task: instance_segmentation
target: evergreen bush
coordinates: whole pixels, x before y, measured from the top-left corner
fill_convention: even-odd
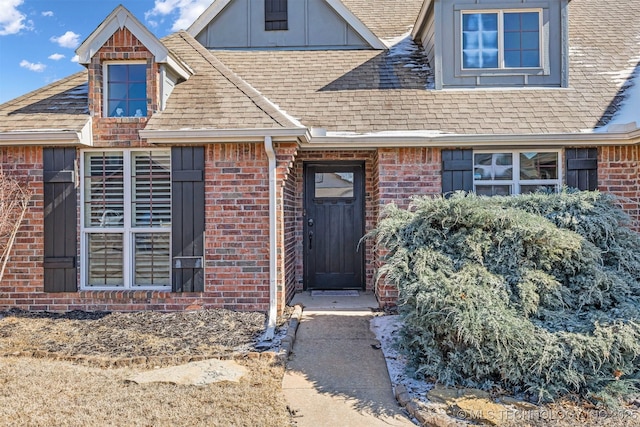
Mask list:
[[[571,192],[566,190],[558,194],[540,194],[490,198],[458,193],[448,198],[414,198],[407,211],[389,205],[377,229],[369,234],[388,255],[379,273],[399,289],[399,305],[405,321],[400,345],[407,354],[417,374],[445,384],[488,389],[496,387],[518,394],[528,394],[540,401],[548,401],[570,393],[612,405],[618,397],[635,391],[640,372],[640,236],[627,227],[626,218],[611,197],[597,192]]]

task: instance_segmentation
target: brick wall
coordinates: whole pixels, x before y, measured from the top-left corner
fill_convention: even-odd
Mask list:
[[[64,311],[75,310],[98,311],[123,311],[152,310],[171,311],[205,307],[222,307],[224,302],[214,294],[200,293],[183,293],[179,294],[157,291],[86,291],[63,293],[43,293],[43,247],[43,216],[42,147],[12,147],[0,149],[3,172],[15,177],[24,182],[33,193],[30,208],[19,230],[0,289],[0,311],[14,307],[28,310],[41,311]]]
[[[411,196],[418,195],[440,195],[442,190],[441,177],[441,153],[439,149],[417,147],[419,148],[387,148],[379,149],[376,161],[378,172],[378,212],[382,213],[383,206],[392,203],[404,208],[408,206]],[[381,305],[396,305],[398,293],[396,288],[381,278],[377,284],[376,294]],[[380,267],[383,252],[377,253],[376,265]]]
[[[16,179],[23,184],[32,195],[28,210],[18,231],[10,257],[0,287],[0,309],[18,305],[28,306],[34,303],[32,293],[43,287],[43,267],[42,262],[44,253],[43,238],[43,205],[44,201],[42,179],[42,149],[37,147],[8,147],[0,149],[0,155],[2,163],[2,172]]]
[[[269,272],[269,229],[268,160],[262,143],[216,144],[206,146],[205,185],[205,291],[200,293],[174,293],[163,291],[116,290],[110,291],[85,291],[62,293],[43,293],[43,213],[42,148],[2,148],[2,162],[5,171],[25,181],[35,194],[25,221],[20,229],[4,280],[0,286],[0,310],[15,307],[31,310],[64,311],[74,310],[101,311],[122,311],[153,310],[170,311],[194,308],[221,308],[266,311],[269,306],[270,289]],[[289,256],[295,248],[295,203],[293,159],[296,153],[296,144],[277,144],[277,153],[278,225],[279,231],[278,254],[279,311],[292,295],[296,280],[295,274],[288,274],[296,269],[296,259]]]
[[[636,146],[612,146],[598,148],[598,178],[599,190],[605,192],[613,194],[620,199],[620,204],[625,211],[630,215],[636,229],[640,230],[640,147]]]
[[[233,309],[267,311],[269,304],[269,233],[268,160],[262,143],[210,144],[206,148],[206,171],[205,293],[178,293],[154,291],[84,291],[69,293],[43,293],[43,214],[42,147],[13,147],[0,149],[3,172],[20,179],[33,193],[30,208],[18,233],[13,251],[0,288],[0,310],[15,307],[32,310],[66,311],[75,309],[132,311],[149,309],[166,311],[218,307]],[[363,161],[365,166],[365,207],[367,232],[374,227],[385,205],[391,202],[406,208],[411,195],[441,194],[440,150],[429,148],[380,149],[376,151],[297,151],[297,144],[276,144],[277,160],[277,193],[279,310],[302,287],[303,267],[303,163],[314,161]],[[601,147],[599,151],[599,190],[619,196],[623,207],[640,225],[640,147]],[[367,289],[374,289],[375,277],[382,253],[373,253],[372,241],[364,245]],[[376,290],[381,305],[396,304],[397,291],[381,279]]]
[[[138,131],[144,128],[148,119],[154,111],[158,110],[160,86],[159,68],[151,53],[126,27],[116,31],[113,35],[98,51],[92,58],[89,68],[89,110],[93,118],[93,135],[95,145],[99,147],[126,147],[145,146],[144,142],[139,138]],[[103,95],[105,91],[103,85],[103,62],[115,60],[128,60],[147,61],[147,117],[138,118],[130,117],[122,118],[104,117],[103,104]]]
[[[299,242],[302,237],[302,230],[298,227],[299,221],[297,203],[297,183],[300,177],[294,163],[297,153],[297,144],[277,144],[276,148],[278,169],[277,168],[278,188],[278,230],[280,230],[279,237],[282,241],[279,245],[278,262],[281,267],[279,271],[281,275],[278,282],[281,287],[278,291],[279,298],[278,305],[282,307],[293,299],[298,283],[297,271],[298,267],[297,251]]]
[[[240,144],[217,144],[206,147],[205,185],[205,292],[216,299],[222,307],[231,309],[264,310],[269,306],[269,211],[268,188],[268,160],[262,144],[248,143]]]

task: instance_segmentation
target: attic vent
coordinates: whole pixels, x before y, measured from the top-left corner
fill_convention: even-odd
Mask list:
[[[288,17],[287,6],[288,0],[265,0],[265,31],[284,30],[288,30]]]

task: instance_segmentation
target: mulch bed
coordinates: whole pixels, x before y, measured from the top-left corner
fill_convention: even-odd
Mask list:
[[[166,365],[208,358],[231,358],[251,351],[259,334],[264,330],[265,314],[253,312],[239,312],[217,309],[166,313],[148,311],[125,313],[115,312],[111,313],[74,311],[62,314],[42,312],[32,313],[19,310],[0,311],[0,355],[43,357],[108,366],[126,366],[136,364]]]

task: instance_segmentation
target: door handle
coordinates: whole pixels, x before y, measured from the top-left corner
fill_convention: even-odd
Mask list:
[[[313,238],[314,234],[313,231],[309,231],[308,235],[309,241],[309,248],[311,251],[312,247]]]

